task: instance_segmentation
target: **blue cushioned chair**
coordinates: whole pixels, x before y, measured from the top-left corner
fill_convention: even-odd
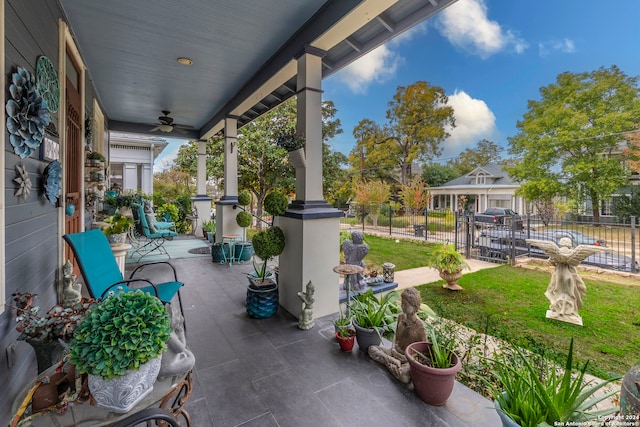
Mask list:
[[[99,229],[93,229],[88,231],[63,235],[64,239],[69,245],[73,252],[88,291],[91,297],[96,299],[106,297],[109,292],[118,292],[138,288],[157,297],[164,303],[170,303],[177,294],[182,314],[182,304],[179,291],[184,284],[177,279],[176,269],[167,261],[147,263],[138,266],[131,274],[129,279],[124,279],[115,259],[109,243],[104,233]],[[149,279],[135,278],[137,272],[150,266],[156,268],[169,267],[173,274],[173,280],[161,283],[152,283]]]
[[[150,224],[144,211],[143,205],[135,203],[131,205],[136,223],[136,227],[138,234],[146,238],[138,242],[138,246],[131,255],[132,259],[135,255],[139,255],[138,262],[145,256],[155,251],[161,254],[166,254],[170,259],[171,257],[164,247],[165,240],[170,240],[174,237],[178,236],[178,233],[169,229],[159,229],[155,228],[154,224]]]

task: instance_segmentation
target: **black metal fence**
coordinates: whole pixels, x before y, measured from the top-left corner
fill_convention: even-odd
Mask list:
[[[560,238],[570,238],[573,249],[581,244],[598,246],[605,249],[600,253],[592,254],[583,261],[584,264],[607,269],[625,271],[636,273],[640,272],[638,260],[640,253],[640,243],[638,239],[639,218],[632,217],[628,222],[617,222],[611,217],[599,224],[594,224],[589,217],[576,217],[567,216],[545,219],[538,216],[528,215],[518,218],[508,218],[505,225],[475,221],[473,213],[460,213],[447,210],[427,210],[417,214],[408,212],[395,208],[393,204],[384,204],[375,209],[362,209],[352,207],[345,210],[345,217],[341,219],[341,229],[350,231],[359,230],[366,234],[422,240],[426,241],[455,243],[457,248],[468,258],[474,258],[492,262],[513,263],[520,257],[548,258],[542,250],[526,240],[550,241],[560,245]]]

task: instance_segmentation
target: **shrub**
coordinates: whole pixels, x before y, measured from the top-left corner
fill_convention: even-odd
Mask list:
[[[236,216],[236,221],[238,225],[239,226],[243,228],[249,227],[252,223],[253,219],[252,215],[248,212],[244,211],[240,211]]]
[[[246,206],[250,204],[251,202],[251,195],[248,190],[243,190],[238,196],[238,204],[241,206]]]
[[[263,204],[264,210],[270,214],[276,216],[282,216],[285,212],[287,208],[288,204],[288,200],[286,195],[280,191],[275,190],[268,193],[265,197]]]

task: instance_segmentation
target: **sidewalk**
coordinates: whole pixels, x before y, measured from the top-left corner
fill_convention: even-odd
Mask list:
[[[421,267],[412,269],[397,271],[394,274],[394,279],[398,284],[398,289],[403,289],[437,281],[441,279],[437,270],[427,267]],[[471,268],[463,270],[463,274],[477,271],[482,269],[498,267],[501,264],[486,262],[474,259],[465,259]]]

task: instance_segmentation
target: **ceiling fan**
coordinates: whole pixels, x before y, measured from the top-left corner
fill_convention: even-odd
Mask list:
[[[194,127],[189,125],[175,124],[173,123],[174,119],[169,116],[171,111],[165,110],[162,111],[163,115],[157,118],[160,122],[157,126],[150,130],[152,132],[161,131],[159,132],[169,133],[175,130],[179,133],[184,134],[189,133],[184,129],[191,129]]]

